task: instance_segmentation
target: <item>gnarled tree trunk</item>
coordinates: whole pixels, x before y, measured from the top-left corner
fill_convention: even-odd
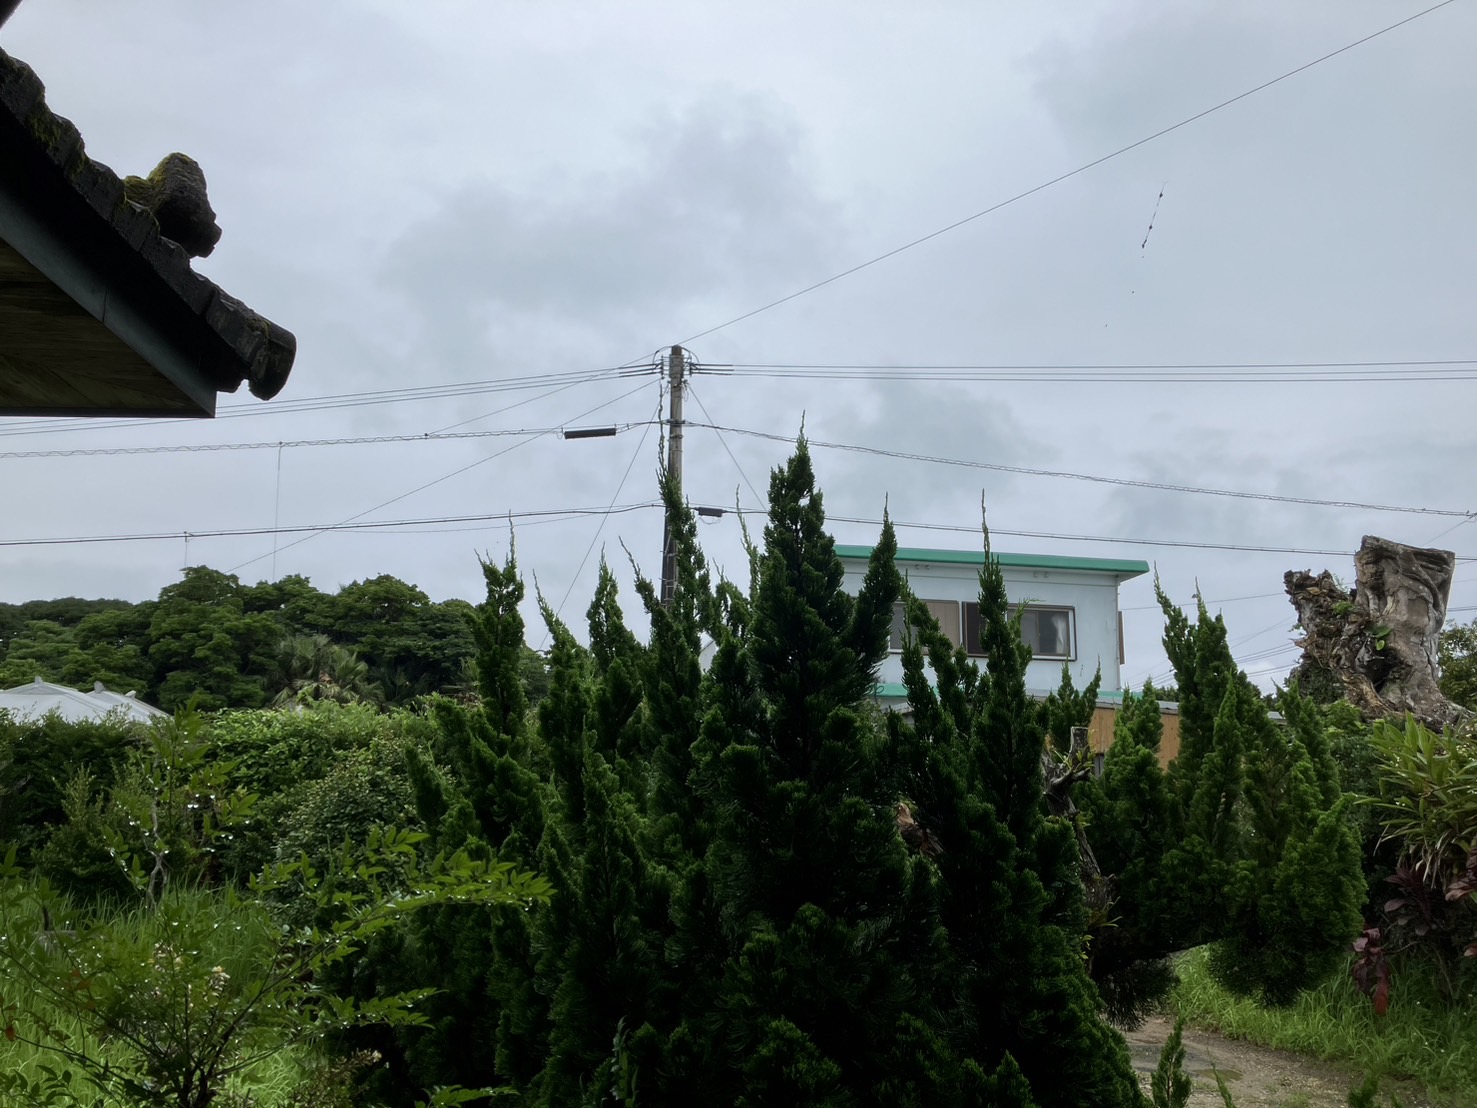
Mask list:
[[[1413,547],[1366,535],[1355,557],[1356,587],[1347,593],[1331,574],[1289,571],[1283,580],[1305,636],[1298,643],[1305,653],[1292,675],[1305,690],[1346,698],[1372,719],[1411,713],[1428,726],[1438,729],[1468,718],[1466,710],[1445,699],[1438,686],[1437,646],[1444,622],[1455,563],[1453,552]]]

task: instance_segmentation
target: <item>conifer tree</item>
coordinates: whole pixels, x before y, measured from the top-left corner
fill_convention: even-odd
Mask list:
[[[1073,728],[1090,726],[1095,709],[1102,678],[1100,665],[1087,687],[1079,691],[1074,687],[1069,663],[1063,662],[1059,687],[1049,693],[1041,705],[1047,741],[1060,756],[1069,752]]]
[[[1211,969],[1228,989],[1284,1004],[1326,977],[1359,928],[1362,893],[1358,849],[1339,796],[1336,768],[1328,754],[1316,708],[1289,688],[1279,698],[1290,726],[1274,724],[1262,699],[1231,658],[1222,617],[1210,617],[1201,599],[1194,625],[1158,591],[1167,619],[1165,642],[1180,687],[1181,753],[1168,771],[1183,830],[1180,843],[1166,854],[1165,875],[1179,886],[1185,910],[1182,925],[1201,941],[1217,940]]]
[[[712,707],[703,726],[701,761],[692,771],[700,789],[710,789],[711,843],[686,880],[705,894],[685,923],[687,949],[717,959],[717,997],[689,1006],[668,1047],[668,1103],[682,1103],[683,1083],[692,1103],[846,1105],[919,1103],[919,1096],[957,1095],[958,1071],[922,1001],[938,967],[941,937],[931,908],[932,880],[927,861],[907,853],[896,831],[885,747],[862,709],[888,641],[891,609],[899,588],[891,526],[887,526],[857,598],[847,597],[804,440],[771,481],[769,518],[743,633],[719,644]],[[710,935],[691,935],[716,924],[724,951],[712,952]],[[944,1073],[919,1072],[924,1057],[948,1067]]]
[[[623,624],[612,576],[604,565],[590,615],[591,649],[582,648],[546,606],[543,611],[555,643],[551,656],[551,688],[539,712],[542,739],[554,773],[538,862],[556,890],[551,905],[534,919],[533,943],[537,989],[548,1001],[549,1044],[541,1071],[531,1083],[527,1104],[557,1106],[581,1104],[607,1083],[612,1040],[628,1032],[638,1045],[653,1036],[652,1019],[662,1020],[671,988],[663,958],[670,884],[665,869],[649,861],[638,845],[643,833],[642,792],[625,754],[640,754],[640,696],[636,678],[640,649]]]
[[[1273,721],[1262,698],[1232,659],[1224,622],[1198,601],[1194,623],[1155,586],[1166,617],[1165,645],[1179,689],[1180,751],[1166,772],[1159,769],[1149,693],[1136,705],[1128,699],[1102,779],[1078,788],[1093,845],[1103,869],[1115,876],[1117,926],[1095,935],[1093,970],[1117,1014],[1129,1020],[1170,984],[1161,962],[1172,951],[1213,942],[1211,968],[1225,988],[1284,1004],[1328,976],[1358,929],[1363,890],[1357,841],[1350,828],[1320,711],[1291,688],[1279,695],[1284,722]]]
[[[946,638],[920,601],[908,597],[909,628],[902,655],[913,722],[894,714],[887,723],[900,760],[897,787],[936,836],[940,899],[948,943],[947,972],[936,1004],[951,1015],[952,1045],[996,1084],[988,1103],[1028,1102],[1043,1106],[1138,1105],[1141,1099],[1123,1040],[1098,1015],[1099,1000],[1082,960],[1085,919],[1074,830],[1063,820],[1047,816],[1042,766],[1047,713],[1026,696],[1024,672],[1030,655],[1008,610],[1003,575],[985,536],[986,560],[980,574],[981,647],[987,660],[984,670]]]
[[[677,581],[670,603],[662,604],[652,583],[638,573],[636,587],[651,622],[650,643],[640,662],[649,732],[646,748],[651,761],[648,781],[649,849],[680,873],[705,852],[710,825],[695,778],[710,690],[720,686],[729,690],[742,683],[732,664],[736,631],[742,620],[742,600],[730,586],[716,591],[696,543],[696,523],[674,480],[662,474],[662,494],[676,552]],[[714,641],[717,656],[706,679],[701,660],[704,632]]]
[[[1110,883],[1109,919],[1090,932],[1090,972],[1099,989],[1108,1018],[1120,1026],[1137,1027],[1173,986],[1175,978],[1167,956],[1180,940],[1171,906],[1176,891],[1164,887],[1161,862],[1174,841],[1171,794],[1158,760],[1164,725],[1154,687],[1147,683],[1140,696],[1126,691],[1115,722],[1114,739],[1105,757],[1101,778],[1081,782],[1075,793],[1098,864]]]
[[[666,1019],[656,1022],[662,1033],[644,1044],[637,1036],[629,1045],[633,1068],[645,1075],[640,1082],[642,1104],[702,1104],[724,1068],[724,1057],[710,1048],[729,943],[704,863],[714,830],[716,752],[727,746],[730,729],[748,714],[755,690],[741,645],[747,627],[750,598],[723,580],[715,585],[696,543],[696,521],[674,481],[664,475],[662,489],[676,551],[677,581],[671,601],[662,603],[652,583],[638,574],[636,585],[651,622],[651,641],[644,656],[642,673],[652,755],[643,843],[649,858],[660,863],[670,875],[672,892],[666,954],[673,1003]],[[701,660],[705,635],[714,654],[705,673]]]
[[[1246,759],[1246,801],[1249,827],[1235,872],[1227,934],[1212,953],[1211,969],[1230,990],[1278,1004],[1290,1004],[1301,992],[1322,982],[1335,970],[1361,926],[1365,885],[1358,839],[1340,793],[1336,767],[1328,752],[1321,710],[1292,686],[1281,691],[1277,704],[1287,725],[1259,728]]]
[[[530,722],[523,680],[524,625],[518,608],[525,591],[512,553],[501,567],[485,560],[482,567],[488,595],[472,617],[478,697],[475,708],[439,699],[432,710],[440,735],[430,758],[412,753],[408,768],[418,811],[439,850],[465,849],[476,856],[492,856],[532,867],[543,831],[548,759]],[[496,917],[476,910],[448,909],[426,913],[398,936],[400,947],[385,950],[376,961],[388,979],[399,973],[439,991],[425,1003],[429,1025],[404,1035],[408,1066],[421,1086],[453,1081],[472,1087],[528,1083],[541,1068],[546,1051],[547,1003],[535,986],[529,913],[506,913]]]
[[[596,592],[588,611],[590,649],[595,675],[593,718],[595,726],[593,746],[619,774],[623,790],[635,798],[639,807],[644,805],[654,736],[642,707],[644,696],[642,672],[646,651],[624,622],[615,577],[602,558]]]

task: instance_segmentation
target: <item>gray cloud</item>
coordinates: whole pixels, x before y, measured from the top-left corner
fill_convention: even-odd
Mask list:
[[[896,18],[840,4],[680,5],[651,0],[613,6],[264,2],[228,10],[177,0],[115,5],[29,0],[6,27],[6,49],[34,64],[97,156],[128,172],[184,148],[204,164],[225,236],[205,267],[222,285],[299,333],[300,359],[284,398],[582,369],[642,357],[1025,189],[1397,18],[1384,2],[1246,3],[1196,8],[1114,0],[1010,12],[923,4]],[[1010,364],[1275,361],[1471,356],[1477,211],[1469,202],[1477,81],[1465,51],[1477,18],[1457,4],[1111,163],[694,344],[701,361]],[[766,380],[712,373],[694,381],[715,422],[793,436],[803,415],[812,437],[1010,464],[1347,499],[1470,507],[1472,382],[1164,386]],[[659,437],[635,427],[612,439],[570,444],[550,435],[491,459],[509,440],[284,450],[280,497],[273,451],[7,463],[9,537],[331,522],[490,458],[375,515],[383,520],[650,499]],[[973,525],[983,488],[994,529],[1350,550],[1365,531],[1425,543],[1449,521],[1192,497],[815,450],[830,513]],[[532,392],[290,415],[263,404],[260,417],[3,440],[6,448],[285,439],[558,425],[611,400],[591,421],[644,422],[658,405],[654,378],[573,388],[500,413]],[[1313,558],[1001,536],[1000,549],[1148,558],[1178,600],[1200,583],[1252,655],[1287,637],[1280,574]],[[506,524],[481,529],[321,536],[279,552],[278,573],[305,572],[325,587],[387,571],[441,596],[478,597],[477,551],[502,554]],[[147,597],[174,577],[185,552],[177,542],[0,550],[0,590],[8,600],[61,593]],[[571,615],[587,604],[595,556],[575,575],[592,538],[625,576],[622,540],[650,571],[660,537],[658,514],[617,517],[519,525],[520,562]],[[733,435],[690,429],[686,486],[695,503],[753,502],[787,446]],[[1128,676],[1163,670],[1155,612],[1127,612]],[[263,538],[191,541],[190,559],[228,568],[272,549]],[[741,572],[737,527],[726,517],[701,532],[715,561]],[[974,533],[910,531],[910,544],[972,548]],[[1477,600],[1477,573],[1458,574],[1457,603]],[[1148,579],[1124,587],[1128,609],[1149,603]],[[872,541],[876,527],[836,523],[845,541]],[[1440,541],[1477,554],[1470,525]],[[1152,238],[1140,246],[1159,187],[1166,191]],[[169,62],[140,73],[141,55]]]
[[[645,126],[633,141],[629,165],[549,181],[537,188],[516,191],[489,179],[465,184],[444,198],[434,214],[408,228],[391,247],[383,265],[384,281],[407,299],[429,333],[445,329],[448,317],[484,334],[498,332],[509,318],[536,326],[597,332],[627,319],[679,313],[694,307],[753,297],[783,281],[799,279],[829,266],[843,229],[835,206],[819,196],[804,171],[802,132],[776,106],[754,96],[711,98]]]

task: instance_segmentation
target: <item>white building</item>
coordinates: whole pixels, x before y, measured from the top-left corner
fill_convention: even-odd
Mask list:
[[[0,691],[0,710],[9,714],[16,720],[41,720],[54,711],[66,722],[97,721],[117,713],[127,720],[147,723],[159,718],[167,718],[167,713],[137,700],[134,693],[120,694],[108,690],[98,681],[91,692],[85,692],[66,686],[45,682],[38,677],[31,683]]]
[[[1069,665],[1075,687],[1083,688],[1101,666],[1101,694],[1106,700],[1121,696],[1120,666],[1124,660],[1118,589],[1122,583],[1150,571],[1145,561],[998,553],[1007,595],[1012,606],[1022,608],[1022,633],[1034,653],[1026,674],[1028,690],[1039,695],[1059,687],[1063,661]],[[898,548],[896,564],[915,594],[924,602],[956,645],[962,643],[973,653],[979,653],[978,575],[986,556],[980,551]],[[879,675],[878,697],[885,702],[903,698],[902,623],[899,605],[892,643]],[[854,595],[859,592],[873,547],[837,544],[836,551],[845,569],[844,590]]]

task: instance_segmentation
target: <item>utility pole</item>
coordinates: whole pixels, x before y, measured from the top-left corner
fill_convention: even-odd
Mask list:
[[[668,358],[669,386],[668,449],[667,470],[675,481],[680,493],[682,481],[683,397],[685,387],[686,357],[682,347],[674,345],[670,349]],[[673,521],[668,510],[664,515],[664,531],[660,598],[663,606],[669,606],[675,593],[677,574],[677,554]]]

